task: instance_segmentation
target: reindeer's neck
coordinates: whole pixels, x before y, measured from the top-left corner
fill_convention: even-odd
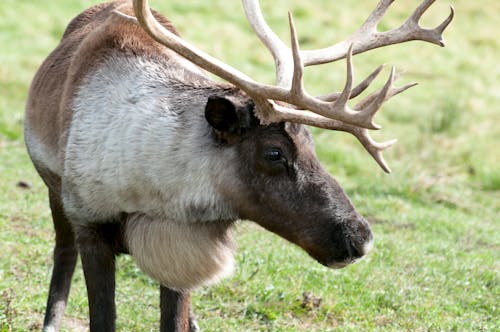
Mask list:
[[[210,89],[192,89],[197,84],[206,84],[203,80],[199,82],[182,83],[182,79],[189,79],[195,77],[193,73],[165,71],[165,66],[135,58],[115,58],[88,76],[74,99],[74,112],[65,155],[63,185],[66,207],[70,209],[80,206],[93,206],[96,219],[105,218],[112,212],[139,212],[163,216],[176,221],[204,221],[237,218],[223,202],[216,190],[218,174],[222,173],[230,159],[217,154],[231,154],[230,149],[219,150],[212,143],[210,129],[204,117],[204,107]]]

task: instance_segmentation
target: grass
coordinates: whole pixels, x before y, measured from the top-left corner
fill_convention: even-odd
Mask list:
[[[355,140],[346,134],[313,129],[318,153],[323,163],[345,188],[359,211],[371,221],[376,238],[375,249],[365,260],[344,269],[332,271],[317,264],[296,247],[250,223],[244,222],[236,229],[239,246],[235,275],[214,287],[201,289],[194,293],[193,305],[203,331],[498,331],[500,288],[500,156],[498,146],[500,141],[499,44],[496,32],[499,23],[500,2],[494,1],[441,0],[434,5],[423,21],[428,26],[436,25],[446,16],[449,1],[456,7],[457,17],[445,35],[448,44],[444,50],[421,42],[395,46],[357,56],[354,60],[358,79],[384,61],[407,71],[400,84],[417,80],[421,84],[389,102],[377,118],[385,130],[374,135],[378,139],[398,137],[399,143],[385,154],[393,170],[391,175],[383,174]],[[53,235],[45,188],[30,163],[22,139],[23,107],[30,80],[40,63],[56,45],[67,22],[80,11],[97,2],[86,0],[56,1],[3,0],[0,6],[0,247],[0,331],[40,330],[50,275]],[[153,1],[153,5],[172,18],[186,39],[260,80],[271,82],[274,68],[270,57],[249,30],[238,1],[192,1],[181,2]],[[281,37],[287,39],[286,8],[294,11],[303,48],[321,47],[350,34],[376,4],[376,0],[325,1],[279,1],[261,1],[267,18]],[[158,329],[158,286],[141,273],[128,256],[118,260],[117,302],[119,331],[147,331]],[[87,323],[87,304],[82,272],[77,268],[63,326],[66,331],[81,330]],[[306,70],[306,84],[314,94],[343,86],[344,63]],[[380,26],[385,29],[397,26],[419,1],[396,2]]]

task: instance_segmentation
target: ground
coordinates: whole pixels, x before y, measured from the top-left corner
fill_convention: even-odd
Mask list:
[[[313,130],[320,160],[345,188],[360,213],[370,219],[376,240],[373,252],[363,260],[342,270],[329,270],[316,263],[298,248],[248,222],[242,222],[236,229],[238,241],[237,269],[234,275],[217,286],[196,291],[193,300],[194,308],[204,331],[491,331],[499,331],[500,265],[500,156],[498,148],[500,140],[499,44],[498,37],[500,1],[439,0],[424,18],[423,25],[434,26],[447,16],[449,4],[453,4],[458,15],[445,34],[446,48],[416,42],[386,48],[355,57],[354,64],[358,81],[381,63],[392,64],[406,73],[399,84],[418,81],[419,85],[388,102],[376,119],[384,128],[374,136],[378,139],[399,138],[397,145],[384,154],[394,173],[385,175],[349,134]],[[40,63],[55,46],[69,20],[79,12],[97,1],[83,0],[57,1],[3,0],[0,6],[0,291],[0,331],[40,330],[51,270],[53,235],[45,188],[31,165],[24,146],[22,134],[24,103],[30,81]],[[259,80],[272,82],[273,62],[248,27],[238,1],[156,1],[151,4],[171,18],[186,39]],[[266,17],[284,40],[288,39],[286,9],[294,13],[301,44],[305,49],[325,46],[352,32],[376,4],[374,0],[325,1],[261,1]],[[158,329],[158,286],[138,270],[129,257],[119,258],[117,283],[118,329],[126,331],[148,331]],[[65,331],[83,330],[87,320],[87,303],[81,268],[77,267],[64,323]],[[343,85],[345,63],[340,63],[306,70],[306,86],[313,93],[321,94]],[[418,1],[396,1],[381,25],[382,30],[395,27],[418,5]],[[382,77],[374,85],[381,86]]]

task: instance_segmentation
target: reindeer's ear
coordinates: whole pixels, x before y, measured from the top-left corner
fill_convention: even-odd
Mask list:
[[[209,96],[205,109],[205,117],[209,124],[215,129],[221,132],[237,132],[239,125],[239,118],[237,112],[236,107],[233,102],[223,97],[217,96]]]
[[[253,127],[255,127],[259,122],[253,114],[254,103],[250,100],[241,100],[237,98],[216,96],[209,96],[205,109],[205,117],[209,124],[217,131],[227,136],[227,134],[236,135],[241,135]]]

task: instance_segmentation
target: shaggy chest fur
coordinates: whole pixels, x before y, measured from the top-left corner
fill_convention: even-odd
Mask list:
[[[163,285],[173,289],[188,290],[203,285],[211,284],[231,274],[234,268],[234,244],[227,223],[183,224],[153,218],[139,214],[134,214],[128,218],[125,229],[125,240],[130,252],[138,266],[145,272]]]

